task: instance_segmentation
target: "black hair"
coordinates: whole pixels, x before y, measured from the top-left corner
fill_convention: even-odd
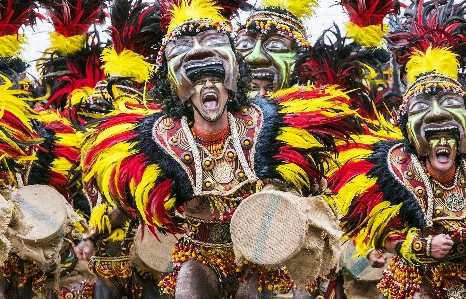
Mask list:
[[[178,119],[184,116],[187,116],[188,120],[192,122],[194,113],[193,108],[188,105],[188,101],[184,102],[180,99],[176,92],[170,84],[168,77],[168,65],[165,57],[162,54],[162,63],[158,70],[158,75],[154,87],[150,92],[155,101],[161,103],[163,107],[163,112],[169,116]],[[251,105],[247,95],[250,89],[251,75],[251,71],[243,56],[234,49],[234,41],[230,36],[230,43],[235,55],[236,60],[239,67],[239,78],[237,82],[237,89],[236,93],[228,90],[229,100],[227,104],[227,108],[229,112],[238,112],[242,107]],[[195,30],[186,32],[186,35],[194,36],[198,33]],[[208,28],[200,31],[210,30]]]

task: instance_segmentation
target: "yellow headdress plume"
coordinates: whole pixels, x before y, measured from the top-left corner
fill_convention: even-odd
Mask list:
[[[134,52],[130,50],[124,50],[120,53],[117,53],[115,49],[109,47],[104,49],[101,55],[101,61],[105,63],[102,68],[107,76],[118,76],[130,77],[134,80],[141,83],[149,81],[152,76],[154,72],[154,66],[146,61],[143,56]]]
[[[263,0],[260,7],[277,7],[281,9],[285,10],[293,14],[296,18],[300,19],[312,17],[315,13],[315,8],[317,8],[318,4],[317,0]]]
[[[227,23],[229,21],[223,17],[221,13],[222,7],[218,6],[217,5],[216,1],[210,0],[182,0],[180,6],[175,5],[170,9],[168,11],[172,17],[169,23],[167,32],[169,33],[179,26],[189,21],[195,21],[204,19],[216,22],[223,22]]]
[[[444,75],[456,80],[458,77],[458,73],[459,63],[457,59],[458,55],[450,51],[449,48],[435,48],[429,47],[425,53],[418,50],[416,50],[406,65],[408,84],[414,83],[418,76],[429,72],[433,72]]]

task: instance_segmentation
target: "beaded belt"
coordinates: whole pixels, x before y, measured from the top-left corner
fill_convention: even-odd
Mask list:
[[[230,223],[226,221],[222,222],[218,220],[206,220],[193,217],[189,216],[186,216],[186,221],[187,225],[186,230],[186,237],[190,239],[194,243],[198,243],[202,246],[207,246],[224,245],[231,246],[232,244],[230,229]]]

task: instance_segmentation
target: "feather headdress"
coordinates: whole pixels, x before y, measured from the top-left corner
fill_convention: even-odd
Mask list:
[[[163,54],[167,43],[171,40],[175,40],[178,36],[185,35],[194,35],[199,32],[212,29],[229,34],[232,32],[231,26],[229,18],[233,16],[236,11],[241,7],[248,7],[245,0],[232,1],[200,0],[175,0],[171,1],[159,1],[163,12],[163,16],[161,20],[161,28],[166,33],[163,39],[161,47],[157,56],[157,69],[163,64]]]
[[[160,22],[161,12],[158,5],[151,5],[140,0],[116,0],[111,7],[111,25],[108,29],[112,40],[112,46],[105,49],[101,55],[102,67],[106,76],[118,76],[129,77],[138,83],[148,82],[152,76],[154,71],[154,67],[147,59],[153,60],[156,56],[158,45],[163,36],[160,27]]]
[[[21,27],[24,26],[31,26],[35,24],[37,18],[41,18],[43,17],[34,10],[37,8],[35,1],[28,0],[24,1],[6,0],[0,0],[0,57],[18,57],[22,48],[22,46],[26,41],[24,34],[18,34]]]
[[[264,33],[271,31],[283,32],[293,37],[297,43],[299,47],[306,48],[310,45],[307,39],[304,24],[305,19],[309,18],[315,15],[315,10],[318,6],[317,0],[263,0],[259,6],[250,15],[242,27],[252,31],[259,30]]]
[[[337,84],[348,93],[351,99],[351,105],[360,115],[373,120],[377,119],[377,114],[374,109],[374,104],[378,113],[389,114],[401,104],[401,95],[389,85],[387,67],[390,57],[388,51],[380,48],[363,48],[355,43],[349,43],[347,38],[341,36],[340,28],[336,27],[326,30],[309,50],[306,55],[301,57],[296,63],[300,84],[312,83],[317,86],[321,86]]]
[[[398,14],[399,10],[401,4],[396,0],[341,0],[340,4],[344,7],[349,17],[350,22],[345,23],[347,34],[348,37],[353,38],[356,43],[369,47],[375,47],[380,46],[383,41],[383,35],[388,33],[388,26],[383,23],[383,19],[389,14]]]
[[[466,12],[466,2],[455,3],[454,0],[440,1],[430,1],[420,0],[412,3],[405,13],[405,17],[393,23],[394,30],[386,36],[388,48],[393,52],[394,58],[400,67],[400,74],[403,79],[406,75],[406,64],[412,55],[418,50],[425,53],[429,47],[436,48],[449,48],[450,51],[461,55],[465,55],[466,37],[466,20],[464,16]],[[465,59],[459,59],[461,69],[465,69]],[[458,81],[462,82],[463,71]]]
[[[106,15],[104,11],[106,4],[106,0],[42,0],[38,1],[46,8],[51,23],[53,24],[55,31],[49,33],[52,48],[60,53],[64,55],[72,55],[77,53],[86,45],[89,28],[94,24],[102,24],[105,20]]]
[[[411,97],[416,95],[425,93],[429,94],[436,91],[448,91],[457,93],[462,95],[466,94],[461,84],[457,81],[458,75],[458,68],[460,64],[458,60],[458,55],[445,48],[434,48],[429,47],[424,53],[416,49],[406,65],[406,69],[408,82],[408,87],[405,93],[403,102],[400,108],[400,115],[406,112],[408,102]]]

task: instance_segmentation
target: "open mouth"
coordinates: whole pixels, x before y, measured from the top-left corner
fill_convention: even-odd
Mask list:
[[[205,109],[209,110],[218,108],[219,103],[218,98],[218,94],[214,91],[207,91],[201,95],[202,103]]]
[[[450,150],[446,148],[441,148],[436,151],[436,153],[437,161],[441,163],[447,163],[449,161],[450,155]]]
[[[433,139],[437,139],[450,140],[454,139],[459,140],[459,133],[460,135],[459,129],[455,126],[443,126],[445,127],[433,128],[426,128],[425,133],[426,138],[429,142]],[[434,153],[436,158],[439,163],[446,163],[450,161],[452,153],[452,146],[447,142],[445,143],[437,143],[433,149],[436,152]]]
[[[187,76],[191,82],[195,82],[199,80],[204,77],[209,76],[220,78],[225,78],[225,70],[222,61],[203,60],[201,61],[191,61],[186,63],[184,67]]]

